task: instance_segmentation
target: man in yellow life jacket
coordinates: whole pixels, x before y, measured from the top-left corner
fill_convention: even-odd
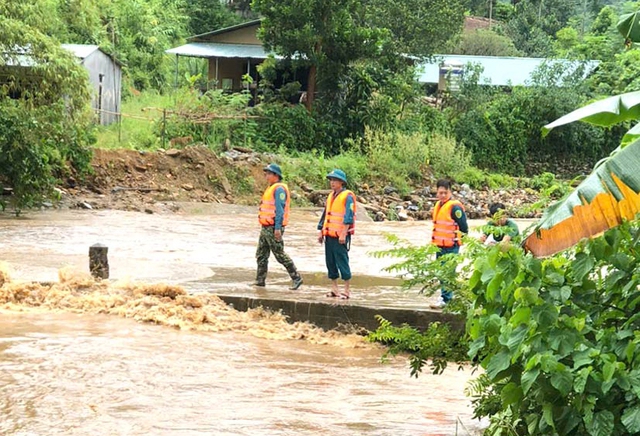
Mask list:
[[[285,267],[292,280],[291,290],[296,290],[302,285],[303,281],[292,260],[284,251],[283,233],[289,221],[290,205],[290,195],[287,185],[282,182],[282,170],[277,164],[271,163],[263,169],[267,181],[269,185],[263,194],[260,205],[258,219],[262,227],[256,252],[257,266],[256,280],[253,284],[264,288],[268,269],[269,254],[273,253],[277,261]]]
[[[468,225],[464,207],[460,201],[452,199],[451,185],[448,180],[442,179],[437,181],[437,193],[438,201],[434,207],[432,214],[433,225],[432,236],[432,243],[439,247],[439,251],[436,255],[436,258],[452,253],[457,254],[462,243],[462,233],[468,233]],[[452,299],[453,295],[452,291],[447,290],[443,287],[441,290],[441,299],[438,303],[431,306],[433,308],[441,308],[445,305]]]
[[[351,273],[349,263],[349,252],[351,237],[354,233],[356,214],[356,197],[354,193],[346,189],[347,177],[343,170],[335,169],[325,176],[330,180],[331,192],[328,197],[326,205],[317,227],[320,232],[318,238],[320,244],[325,243],[325,259],[329,278],[332,282],[332,290],[325,296],[345,299],[350,298],[350,285]],[[344,291],[339,293],[337,281],[340,276],[344,282]]]

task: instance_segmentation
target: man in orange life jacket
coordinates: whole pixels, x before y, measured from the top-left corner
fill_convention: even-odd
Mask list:
[[[438,201],[435,206],[432,213],[433,226],[432,237],[432,243],[441,248],[435,257],[438,258],[444,255],[453,253],[457,254],[462,243],[461,239],[462,233],[468,233],[468,226],[465,212],[462,203],[457,200],[452,199],[451,190],[451,183],[447,180],[442,179],[437,181],[437,193]],[[432,305],[432,308],[441,308],[451,300],[453,296],[452,291],[448,291],[443,288],[441,290],[441,300],[438,304]]]
[[[351,275],[348,252],[350,247],[351,235],[354,234],[356,211],[356,198],[354,193],[345,189],[347,182],[346,174],[341,170],[335,169],[326,176],[330,182],[331,192],[328,197],[326,205],[317,227],[320,232],[318,238],[320,244],[325,243],[325,259],[329,277],[332,281],[332,290],[325,296],[345,299],[350,298],[350,283]],[[344,283],[344,291],[339,294],[337,280],[340,275]]]
[[[263,169],[269,187],[265,191],[261,200],[258,218],[262,227],[256,252],[257,266],[256,280],[253,285],[264,287],[268,270],[269,255],[272,251],[277,261],[285,267],[292,280],[291,290],[296,290],[302,285],[303,281],[292,260],[284,251],[283,233],[288,223],[290,208],[290,197],[287,185],[281,182],[282,178],[282,171],[277,164],[271,163]]]

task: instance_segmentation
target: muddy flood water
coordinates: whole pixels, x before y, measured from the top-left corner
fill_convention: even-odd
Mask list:
[[[439,377],[426,372],[417,379],[411,378],[405,357],[381,363],[382,348],[357,335],[324,331],[306,323],[288,324],[283,315],[259,309],[237,313],[210,292],[255,295],[260,292],[285,298],[322,299],[327,288],[322,247],[315,242],[318,210],[295,210],[285,236],[286,249],[302,273],[306,283],[297,295],[285,290],[289,280],[281,266],[272,259],[266,290],[256,290],[247,284],[253,279],[258,232],[255,209],[221,205],[186,205],[182,214],[154,215],[116,211],[59,211],[33,212],[22,218],[0,215],[0,434],[23,435],[449,435],[477,435],[482,425],[472,418],[471,400],[463,394],[467,381],[474,377],[469,367],[459,371],[454,363]],[[383,234],[390,232],[417,244],[428,240],[428,222],[385,223],[360,222],[350,254],[354,276],[354,298],[346,304],[428,307],[425,296],[400,290],[398,278],[382,270],[393,260],[373,257],[368,253],[390,247]],[[108,246],[111,280],[95,283],[88,274],[88,246],[99,242]]]

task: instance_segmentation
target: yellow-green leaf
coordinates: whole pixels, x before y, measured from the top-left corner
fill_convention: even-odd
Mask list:
[[[572,246],[583,238],[594,236],[608,229],[619,225],[625,220],[632,220],[640,210],[640,145],[640,138],[623,149],[620,149],[607,159],[569,195],[549,208],[545,212],[535,231],[525,239],[525,247],[537,256],[547,256]]]

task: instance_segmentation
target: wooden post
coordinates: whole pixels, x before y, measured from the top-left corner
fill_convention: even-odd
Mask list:
[[[215,90],[220,89],[219,82],[219,68],[218,57],[216,57],[215,77]]]
[[[107,279],[109,278],[108,251],[108,247],[102,244],[98,243],[91,246],[89,250],[89,267],[91,275],[95,278],[100,279]]]
[[[161,133],[162,139],[162,148],[165,149],[166,149],[166,108],[163,108],[163,112],[162,129]]]

